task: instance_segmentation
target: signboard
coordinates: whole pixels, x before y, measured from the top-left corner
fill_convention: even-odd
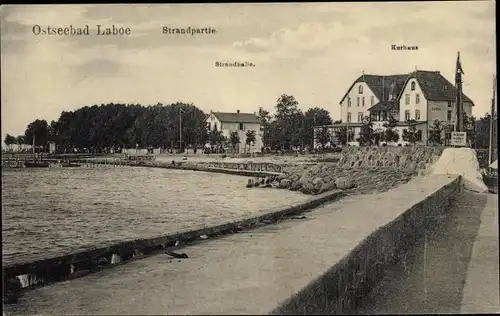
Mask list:
[[[466,146],[467,144],[466,136],[466,132],[452,132],[450,142],[451,146]]]

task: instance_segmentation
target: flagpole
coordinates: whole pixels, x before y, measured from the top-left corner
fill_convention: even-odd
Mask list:
[[[463,72],[460,61],[460,52],[458,52],[457,57],[456,69],[456,73],[455,80],[457,93],[456,91],[456,118],[457,120],[455,130],[457,132],[462,132],[463,130],[463,115],[462,92],[462,82],[461,77],[463,73]]]
[[[182,140],[182,110],[180,107],[179,112],[179,138],[180,136],[179,145],[179,153],[181,152]]]
[[[493,137],[494,120],[495,110],[495,98],[496,78],[496,74],[493,78],[493,93],[491,109],[490,118],[489,138],[489,165],[491,165],[492,161],[492,157]]]

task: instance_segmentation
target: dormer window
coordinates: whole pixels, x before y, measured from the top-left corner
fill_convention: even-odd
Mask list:
[[[362,94],[363,92],[363,87],[361,84],[358,89],[359,90],[359,94]]]
[[[415,84],[414,80],[411,84],[411,91],[414,91],[415,89]]]

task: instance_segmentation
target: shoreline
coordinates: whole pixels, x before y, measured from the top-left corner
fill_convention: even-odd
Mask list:
[[[250,230],[267,225],[274,224],[286,218],[309,211],[325,203],[332,202],[345,196],[346,192],[335,190],[308,199],[291,206],[270,208],[254,215],[246,216],[211,226],[199,225],[186,229],[154,237],[123,240],[118,243],[104,243],[100,246],[93,246],[87,249],[83,248],[69,252],[53,253],[49,256],[39,255],[24,259],[14,260],[2,266],[4,278],[8,279],[25,275],[32,275],[26,279],[35,281],[24,288],[39,287],[41,283],[37,280],[46,278],[41,286],[76,278],[92,273],[147,257],[168,249],[179,249],[194,243],[222,237],[227,235]],[[72,264],[77,265],[81,264],[88,265],[85,269],[74,271],[74,276],[68,273]],[[119,261],[115,263],[111,262],[113,255],[121,257]],[[106,262],[103,266],[99,262]],[[181,246],[176,246],[177,242]]]

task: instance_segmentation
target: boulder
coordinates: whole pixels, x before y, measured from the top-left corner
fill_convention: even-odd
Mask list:
[[[317,178],[314,178],[313,183],[312,181],[313,191],[315,193],[320,193],[322,187],[324,183],[323,179],[319,177],[315,177]]]
[[[276,188],[280,188],[280,182],[278,181],[274,181],[272,182],[271,183],[271,187]]]
[[[301,189],[302,185],[300,182],[293,182],[290,187],[290,190],[293,191],[297,191]]]
[[[313,186],[315,186],[320,185],[324,183],[324,180],[320,177],[315,177],[312,182]]]
[[[279,184],[279,187],[282,188],[287,189],[291,187],[292,181],[289,179],[282,179]]]
[[[319,191],[319,193],[327,192],[333,190],[337,188],[335,181],[331,181],[323,183]]]
[[[355,186],[353,181],[347,177],[339,177],[335,180],[335,184],[338,189],[342,189],[343,190],[352,188]]]
[[[253,187],[254,185],[254,180],[252,179],[248,179],[248,181],[246,187],[249,188]]]
[[[313,193],[315,188],[311,181],[303,184],[301,189],[300,190],[302,193],[309,194]]]

